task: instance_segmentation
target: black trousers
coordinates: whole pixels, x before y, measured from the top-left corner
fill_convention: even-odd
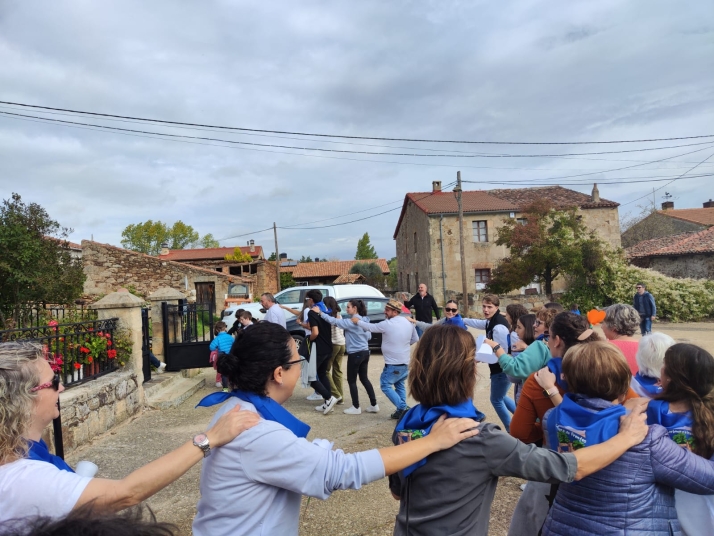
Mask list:
[[[329,353],[322,355],[317,355],[317,360],[316,364],[317,370],[317,380],[310,382],[311,387],[327,401],[332,397],[329,380],[327,374],[327,369],[333,354]]]
[[[367,392],[371,405],[374,406],[377,404],[375,393],[372,385],[368,377],[368,366],[370,354],[369,350],[357,352],[348,354],[347,369],[347,379],[353,406],[356,408],[360,408],[357,385],[357,379],[358,377]]]

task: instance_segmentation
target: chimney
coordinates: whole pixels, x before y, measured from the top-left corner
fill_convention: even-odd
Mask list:
[[[674,202],[670,201],[666,201],[661,204],[662,210],[674,209]]]
[[[320,259],[316,257],[315,256],[314,262],[320,262]]]
[[[600,201],[600,196],[599,191],[597,187],[597,184],[595,182],[593,189],[592,188],[591,201],[594,203],[599,203]]]
[[[441,181],[432,181],[432,191],[435,192],[441,192],[442,190],[442,188]]]
[[[255,243],[253,239],[252,238],[249,242],[250,250],[251,253],[254,253],[255,251]]]
[[[169,253],[168,243],[165,242],[161,244],[161,247],[159,255],[162,256],[168,255]]]
[[[703,203],[703,208],[714,208],[714,202],[710,197],[710,200],[706,202]]]

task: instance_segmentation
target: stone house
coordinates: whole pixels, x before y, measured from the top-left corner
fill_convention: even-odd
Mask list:
[[[324,285],[341,284],[342,281],[354,283],[358,278],[346,278],[341,276],[346,276],[350,273],[350,269],[357,263],[373,262],[378,264],[381,270],[383,275],[387,276],[390,272],[386,259],[377,259],[373,260],[359,260],[337,261],[315,262],[304,262],[298,263],[292,273],[293,279],[301,285]],[[335,282],[340,277],[340,283]]]
[[[632,226],[622,233],[622,244],[625,249],[643,241],[690,232],[698,232],[714,226],[714,201],[710,200],[703,203],[703,208],[675,209],[672,201],[662,203],[662,209],[654,212]]]
[[[205,268],[155,257],[106,244],[82,240],[82,261],[86,278],[83,292],[88,295],[106,295],[123,286],[143,296],[147,296],[162,287],[169,287],[188,295],[195,294],[197,301],[209,300],[215,303],[216,314],[222,310],[229,285],[239,283],[246,285],[252,294],[254,282],[253,278],[229,275]]]
[[[226,260],[225,256],[234,254],[235,247],[206,248],[174,250],[163,248],[157,258],[164,260],[181,263],[228,275],[238,276],[245,280],[252,282],[250,293],[250,299],[265,292],[277,292],[277,282],[275,264],[265,259],[263,247],[250,240],[247,246],[239,246],[240,252],[251,256],[251,262],[239,262]]]
[[[631,264],[641,267],[652,269],[671,277],[680,278],[714,279],[714,226],[702,231],[685,233],[642,241],[625,250],[627,257]]]
[[[586,226],[596,231],[602,240],[614,247],[620,247],[620,234],[618,212],[618,203],[600,198],[596,184],[591,196],[558,186],[538,187],[534,188],[464,191],[462,195],[464,218],[464,235],[468,287],[471,292],[483,290],[490,280],[492,270],[502,258],[507,257],[507,247],[495,245],[498,230],[506,219],[521,218],[521,208],[538,198],[547,198],[559,208],[576,207]],[[439,304],[462,291],[457,200],[453,192],[441,192],[441,181],[434,181],[432,192],[418,192],[406,194],[402,209],[394,234],[399,269],[398,280],[399,290],[415,293],[419,283],[425,283]],[[562,291],[563,281],[555,280],[553,287],[554,292]]]

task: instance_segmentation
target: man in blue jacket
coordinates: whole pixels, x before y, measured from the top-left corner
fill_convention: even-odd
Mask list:
[[[639,313],[641,322],[640,323],[640,328],[642,336],[651,333],[651,325],[656,316],[656,306],[654,297],[650,293],[646,291],[646,287],[644,283],[638,283],[636,286],[636,294],[634,295],[633,306]]]

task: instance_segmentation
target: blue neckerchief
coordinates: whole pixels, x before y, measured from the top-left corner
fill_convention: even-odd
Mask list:
[[[693,416],[691,412],[681,413],[672,413],[669,409],[669,402],[662,400],[651,400],[647,408],[647,425],[659,424],[666,428],[669,436],[674,442],[683,447],[687,447],[691,450],[694,444],[694,439],[692,433]]]
[[[260,416],[267,420],[276,422],[282,425],[291,431],[298,437],[305,438],[310,430],[310,426],[304,423],[295,417],[278,403],[268,397],[241,391],[236,390],[229,392],[217,392],[206,396],[198,403],[196,407],[208,407],[225,402],[231,397],[235,397],[253,404]]]
[[[445,319],[443,324],[451,325],[455,325],[461,328],[466,330],[467,329],[460,314],[456,314],[454,317]]]
[[[561,404],[552,410],[546,418],[547,434],[550,449],[559,452],[572,452],[581,448],[602,443],[613,437],[618,433],[620,424],[620,416],[626,415],[626,409],[622,406],[598,399],[589,399],[582,396],[570,393],[566,393]]]
[[[659,381],[657,378],[650,377],[642,375],[637,371],[633,379],[638,385],[642,392],[647,393],[648,398],[654,398],[654,396],[659,394],[663,391],[661,385],[658,385]]]
[[[319,301],[314,303],[314,306],[318,307],[322,313],[329,314],[332,312],[332,309],[328,309],[325,305],[323,301]]]
[[[545,333],[544,333],[540,335],[539,335],[534,339],[537,341],[541,341],[544,343],[546,343],[547,342],[549,338],[549,334]]]
[[[57,456],[50,453],[47,445],[41,438],[39,442],[29,441],[28,459],[47,462],[62,470],[74,473],[74,471],[64,460]]]
[[[563,379],[562,372],[562,357],[553,357],[548,361],[546,365],[549,370],[555,375],[557,385],[565,391],[568,392],[568,387],[567,382]]]
[[[422,437],[429,434],[432,427],[442,414],[446,414],[447,418],[453,417],[466,418],[471,418],[477,421],[481,421],[485,418],[484,414],[474,407],[472,399],[469,399],[460,404],[455,406],[443,405],[428,407],[419,404],[407,411],[396,426],[395,433],[408,432],[411,437]],[[426,464],[427,459],[425,458],[403,470],[403,476],[406,478],[416,469]]]

